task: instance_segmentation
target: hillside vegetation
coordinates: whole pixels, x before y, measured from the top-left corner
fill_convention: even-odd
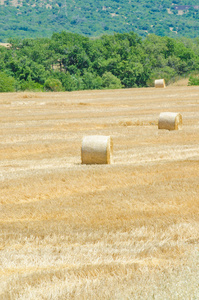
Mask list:
[[[198,27],[199,11],[198,0],[187,1],[169,0],[162,1],[148,0],[139,1],[135,0],[126,1],[122,0],[98,0],[100,1],[90,0],[86,1],[80,0],[61,0],[57,1],[45,0],[0,0],[0,13],[1,17],[0,26],[0,41],[6,42],[9,37],[49,37],[55,32],[60,32],[64,30],[89,36],[98,36],[102,34],[111,34],[115,32],[123,33],[124,32],[134,31],[140,35],[145,36],[152,33],[161,36],[180,37],[184,36],[192,38],[199,36],[199,25]]]
[[[97,39],[88,38],[81,35],[64,32],[60,33],[54,33],[51,38],[23,39],[11,39],[8,48],[0,46],[0,91],[4,92],[18,90],[35,90],[68,91],[90,89],[125,88],[151,86],[154,84],[154,79],[160,78],[164,78],[167,85],[180,77],[184,77],[199,70],[199,39],[175,39],[167,37],[159,37],[154,35],[150,35],[143,39],[134,32],[110,35],[104,35]]]

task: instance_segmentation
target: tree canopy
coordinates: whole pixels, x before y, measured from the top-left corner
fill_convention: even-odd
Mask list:
[[[167,83],[174,81],[179,76],[186,76],[199,70],[199,39],[175,39],[168,37],[161,37],[154,35],[150,35],[143,39],[134,32],[124,33],[116,33],[112,35],[103,35],[99,38],[95,39],[64,31],[60,33],[54,33],[51,38],[21,39],[17,38],[9,40],[10,48],[0,47],[0,75],[4,79],[6,75],[9,80],[13,79],[11,86],[18,90],[32,89],[33,90],[58,90],[69,91],[87,89],[123,88],[153,86],[155,78],[164,78]],[[1,86],[0,91],[3,91]]]
[[[14,1],[10,0],[2,0],[0,6],[0,13],[1,17],[0,26],[0,42],[7,42],[8,37],[15,37],[26,38],[49,37],[55,32],[67,31],[87,36],[97,37],[103,34],[112,34],[116,32],[122,33],[126,32],[133,31],[142,36],[146,36],[149,34],[155,34],[159,36],[196,38],[199,34],[199,29],[198,25],[199,15],[198,0],[186,0],[186,5],[184,0],[166,0],[162,1],[150,0],[132,0],[128,1],[120,0],[89,0],[85,1],[81,0],[61,0],[57,1],[45,0],[18,0]]]

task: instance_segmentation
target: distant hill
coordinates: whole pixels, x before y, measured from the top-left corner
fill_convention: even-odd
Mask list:
[[[160,36],[181,37],[183,36],[193,38],[199,36],[199,6],[198,0],[187,1],[169,0],[160,1],[150,0],[97,0],[36,0],[0,0],[0,42],[7,42],[10,37],[50,37],[53,32],[60,32],[63,30],[95,37],[105,33],[110,34],[117,32],[121,33],[133,31],[143,36],[153,33]]]

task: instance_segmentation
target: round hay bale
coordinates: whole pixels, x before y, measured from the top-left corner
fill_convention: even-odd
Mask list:
[[[82,164],[110,164],[111,162],[112,151],[113,149],[112,140],[110,136],[106,136],[94,135],[92,136],[87,136],[83,138],[81,150],[81,156]]]
[[[180,113],[168,112],[162,112],[164,113],[160,113],[158,123],[158,129],[176,130],[181,129],[182,127],[182,115]]]
[[[166,87],[165,82],[165,80],[163,79],[159,79],[155,80],[155,88],[165,88]]]

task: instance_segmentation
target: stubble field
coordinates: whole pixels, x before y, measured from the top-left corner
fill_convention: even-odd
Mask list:
[[[155,88],[57,93],[0,93],[0,279],[0,299],[177,299],[199,299],[199,87],[173,87],[162,89]],[[111,135],[113,142],[113,163],[109,165],[81,165],[81,142],[85,135]],[[183,126],[181,131],[158,130],[158,116],[163,111],[180,112],[183,118]]]

